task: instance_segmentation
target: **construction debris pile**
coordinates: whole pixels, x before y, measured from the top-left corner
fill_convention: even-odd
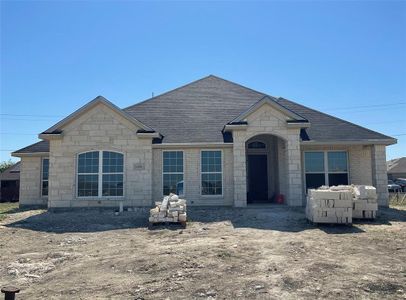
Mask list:
[[[370,186],[354,186],[353,191],[353,219],[372,219],[376,218],[376,215],[378,208],[377,196],[375,187]]]
[[[174,222],[185,223],[187,219],[186,208],[186,199],[179,199],[178,195],[174,194],[170,194],[169,196],[165,196],[162,202],[155,202],[155,208],[151,209],[150,212],[149,222],[153,223]]]
[[[306,215],[307,219],[315,223],[351,224],[353,219],[361,218],[362,219],[374,219],[378,208],[376,192],[375,188],[371,186],[352,186],[337,186],[327,187],[323,186],[317,189],[312,189],[308,191],[306,210]]]

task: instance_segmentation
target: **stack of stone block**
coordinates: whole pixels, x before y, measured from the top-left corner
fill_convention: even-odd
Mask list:
[[[187,219],[186,208],[186,200],[180,198],[174,194],[170,194],[169,196],[165,196],[162,202],[155,202],[155,208],[150,209],[150,214],[149,221],[150,223],[177,222],[185,224]]]
[[[352,224],[352,208],[353,208],[351,187],[343,186],[337,187],[322,187],[318,189],[313,189],[309,190],[307,198],[306,213],[307,219],[315,223],[349,224]]]
[[[376,188],[372,186],[359,185],[353,187],[353,207],[352,214],[354,219],[372,219],[376,218],[378,207]]]

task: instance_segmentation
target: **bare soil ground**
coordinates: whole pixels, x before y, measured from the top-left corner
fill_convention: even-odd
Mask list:
[[[250,299],[406,299],[406,209],[400,207],[381,210],[379,217],[375,222],[360,222],[351,226],[314,226],[306,222],[303,210],[284,207],[271,207],[264,209],[195,209],[189,213],[191,220],[186,229],[158,227],[151,230],[146,228],[147,216],[137,212],[127,212],[117,217],[110,211],[50,213],[40,210],[11,212],[6,219],[0,222],[0,286],[14,285],[22,289],[17,299]]]

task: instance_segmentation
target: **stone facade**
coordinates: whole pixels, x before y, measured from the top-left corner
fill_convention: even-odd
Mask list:
[[[386,156],[386,147],[383,145],[374,145],[371,152],[372,174],[372,180],[373,186],[375,186],[377,191],[378,197],[378,204],[381,206],[388,206],[389,202],[388,198],[389,198],[387,185],[388,183],[387,173]]]
[[[184,193],[183,197],[188,200],[188,203],[192,206],[232,206],[234,193],[233,188],[233,182],[234,178],[233,173],[233,158],[232,149],[229,145],[228,147],[214,148],[206,147],[184,148],[162,149],[153,149],[153,201],[159,201],[163,198],[162,163],[163,151],[183,151],[184,155]],[[223,182],[223,195],[219,196],[201,196],[201,168],[200,163],[201,159],[200,154],[202,150],[222,150]]]
[[[214,146],[206,145],[200,146],[186,145],[176,148],[163,145],[152,145],[152,138],[141,138],[136,135],[138,127],[110,108],[101,103],[73,120],[64,127],[62,137],[50,140],[49,197],[41,197],[41,166],[42,156],[23,156],[21,165],[20,200],[21,206],[48,205],[49,208],[90,207],[118,207],[118,200],[123,201],[124,205],[134,207],[151,206],[153,202],[162,199],[162,150],[180,150],[184,152],[184,183],[185,197],[190,205],[203,206],[230,206],[243,207],[247,205],[247,142],[260,136],[265,137],[272,152],[271,157],[276,171],[269,176],[270,180],[274,180],[273,186],[269,185],[269,193],[280,193],[285,195],[287,204],[291,206],[299,206],[304,204],[305,194],[305,180],[302,168],[304,151],[319,150],[344,150],[348,152],[349,162],[349,183],[372,185],[376,186],[380,205],[388,205],[385,145],[323,146],[311,145],[299,142],[300,128],[289,128],[286,122],[289,117],[266,103],[246,117],[247,124],[246,128],[233,130],[233,143]],[[124,196],[117,198],[78,198],[76,194],[77,154],[97,150],[117,151],[124,155]],[[200,151],[206,149],[221,149],[223,161],[223,196],[201,196]]]
[[[75,120],[64,128],[62,139],[50,140],[49,198],[48,208],[69,207],[81,207],[100,206],[117,207],[119,199],[123,201],[125,206],[151,206],[152,166],[152,143],[151,138],[137,138],[136,133],[139,128],[103,104],[99,105]],[[76,182],[77,154],[97,150],[117,151],[124,155],[124,197],[78,198],[76,194],[77,189]]]
[[[41,172],[42,160],[45,156],[26,156],[21,158],[20,175],[20,199],[19,201],[20,207],[41,206],[47,206],[48,198],[41,195]]]
[[[371,152],[372,146],[368,145],[355,145],[349,146],[343,145],[317,146],[301,145],[302,155],[302,166],[304,163],[304,157],[303,153],[306,151],[345,151],[348,153],[349,175],[349,183],[359,185],[373,185],[372,176]]]
[[[279,160],[281,161],[284,179],[284,185],[283,190],[286,190],[286,200],[288,205],[293,206],[298,206],[302,205],[302,199],[303,195],[302,188],[301,156],[300,151],[300,128],[288,128],[286,121],[290,118],[289,117],[267,104],[264,104],[246,118],[248,125],[246,128],[233,131],[234,178],[234,205],[237,207],[243,207],[247,205],[246,155],[246,142],[253,137],[260,135],[270,135],[278,137],[282,142],[278,146]]]

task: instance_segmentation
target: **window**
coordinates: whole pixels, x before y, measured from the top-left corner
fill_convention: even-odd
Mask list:
[[[255,141],[248,144],[248,146],[249,149],[265,149],[266,147],[266,146],[263,142]]]
[[[49,169],[49,160],[48,158],[44,158],[42,161],[42,167],[41,186],[41,195],[44,196],[48,196],[48,187]]]
[[[304,152],[305,160],[305,171],[306,189],[317,188],[323,185],[327,185],[331,186],[336,185],[348,185],[348,163],[347,152],[343,151],[330,151],[326,152],[320,151],[321,152],[314,151],[316,152]]]
[[[123,196],[123,154],[109,151],[94,151],[83,153],[78,155],[77,192],[78,197],[106,197]]]
[[[348,178],[347,157],[347,153],[345,152],[329,152],[327,153],[328,161],[328,181],[330,186],[337,185],[347,185],[348,183]]]
[[[214,151],[201,151],[201,195],[222,195],[222,152],[218,150]]]
[[[184,168],[183,151],[164,151],[163,154],[163,195],[169,195],[170,193],[174,193],[178,195],[184,195]]]

